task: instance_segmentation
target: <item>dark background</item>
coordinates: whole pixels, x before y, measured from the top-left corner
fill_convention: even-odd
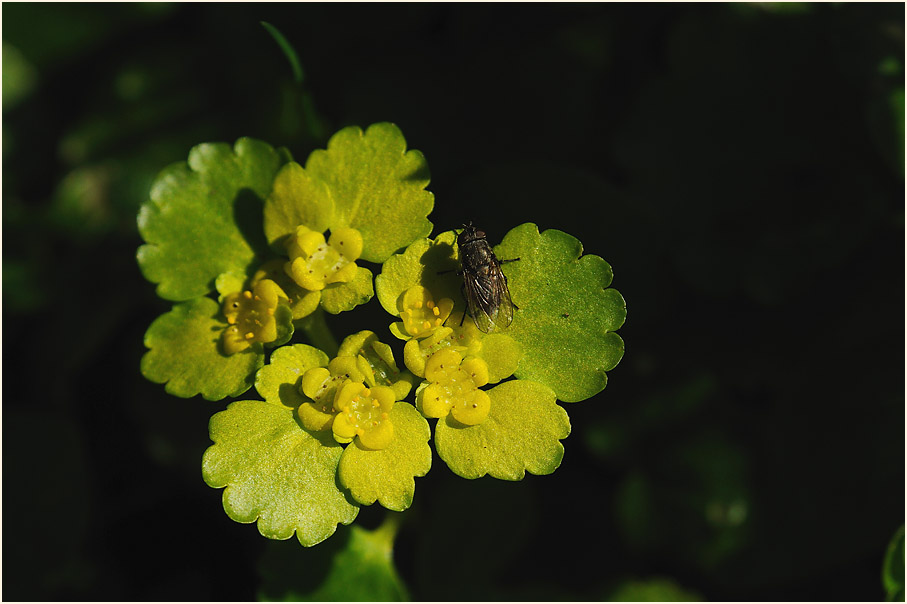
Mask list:
[[[231,522],[199,474],[209,417],[228,403],[173,398],[138,374],[144,329],[170,307],[138,273],[135,214],[157,172],[199,143],[251,136],[289,147],[300,160],[342,126],[392,120],[430,163],[438,232],[474,219],[495,242],[524,221],[567,231],[614,266],[614,285],[627,299],[626,355],[600,396],[567,406],[573,428],[558,472],[516,483],[456,479],[439,459],[417,485],[416,500],[397,542],[395,558],[414,599],[608,599],[625,581],[658,579],[695,597],[723,600],[881,600],[880,570],[886,544],[904,519],[904,4],[377,5],[109,4],[3,4],[3,597],[7,600],[250,600],[262,591],[261,556],[277,553],[315,560],[332,546],[303,551],[295,540],[271,545],[251,526]],[[331,322],[339,336],[367,327],[388,338],[389,318],[375,304]],[[298,52],[306,75],[301,88],[260,19],[280,28]],[[381,510],[363,509],[358,522],[367,527],[381,522]],[[316,564],[301,562],[298,577],[314,585]]]

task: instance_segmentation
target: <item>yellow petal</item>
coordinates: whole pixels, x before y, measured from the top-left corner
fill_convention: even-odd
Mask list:
[[[356,264],[351,262],[344,265],[338,270],[332,274],[329,274],[326,280],[327,283],[345,283],[351,281],[355,278],[358,268]]]
[[[385,386],[376,386],[371,389],[371,396],[378,401],[382,412],[390,412],[395,402],[395,394],[392,388]]]
[[[347,439],[339,442],[348,442],[356,435],[357,427],[351,423],[346,415],[342,413],[335,416],[332,427],[333,434],[341,439]]]
[[[485,361],[481,359],[473,357],[463,361],[460,368],[470,376],[477,387],[486,385],[488,383],[489,379],[488,367]]]
[[[317,399],[322,393],[326,382],[331,378],[331,374],[328,369],[321,367],[317,367],[307,370],[302,378],[302,382],[301,387],[303,394],[313,400]],[[328,403],[333,404],[332,400]]]
[[[323,431],[331,428],[335,415],[332,413],[322,411],[322,406],[317,404],[307,402],[300,405],[297,411],[300,421],[306,429],[314,431]]]
[[[350,380],[346,380],[337,391],[334,400],[334,408],[339,411],[346,412],[350,409],[353,398],[358,396],[364,387],[363,383]]]
[[[351,228],[340,228],[332,231],[329,241],[329,245],[337,250],[347,259],[352,262],[358,259],[361,255],[363,247],[363,240],[361,235],[358,230]]]
[[[460,355],[455,351],[448,349],[444,349],[435,353],[427,360],[425,368],[425,376],[426,380],[433,382],[445,379],[449,371],[458,367],[462,359]]]
[[[278,304],[281,293],[286,300],[287,298],[283,291],[273,280],[268,279],[264,279],[257,282],[253,287],[253,291],[254,295],[259,297],[269,308],[275,308]]]
[[[436,384],[431,384],[419,392],[419,409],[425,417],[438,418],[446,416],[450,410],[450,405],[446,397],[446,393],[443,388]]]
[[[450,413],[457,421],[468,426],[480,424],[486,419],[490,411],[491,401],[487,393],[481,390],[477,390],[473,396],[467,401],[457,401],[451,409]]]
[[[325,288],[325,284],[321,275],[316,273],[310,269],[306,260],[301,257],[297,257],[285,265],[285,269],[288,275],[301,287],[310,291],[319,291]]]
[[[319,247],[322,247],[326,244],[324,236],[322,233],[312,230],[304,226],[298,226],[295,239],[297,244],[307,257],[315,254]]]
[[[359,435],[359,440],[362,445],[370,449],[384,449],[392,442],[394,434],[392,423],[388,420],[383,420],[376,426]]]

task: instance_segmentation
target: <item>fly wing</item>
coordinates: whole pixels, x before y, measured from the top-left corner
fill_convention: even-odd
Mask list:
[[[491,333],[500,328],[505,328],[511,324],[513,316],[513,307],[505,277],[498,266],[484,274],[464,280],[467,301],[469,309],[478,328],[486,333]]]
[[[514,307],[508,287],[506,277],[498,266],[496,273],[496,289],[498,292],[498,300],[496,316],[493,317],[494,322],[499,329],[508,328],[512,322]]]

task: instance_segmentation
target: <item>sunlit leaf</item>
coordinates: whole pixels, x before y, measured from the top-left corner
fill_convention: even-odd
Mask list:
[[[559,400],[574,402],[586,399],[601,391],[607,383],[607,372],[615,367],[623,355],[623,341],[615,332],[626,319],[626,305],[618,290],[608,288],[612,279],[611,267],[600,256],[582,255],[583,245],[569,234],[552,229],[539,233],[535,224],[527,223],[511,230],[494,250],[499,258],[521,259],[504,265],[514,303],[518,306],[511,327],[504,332],[522,344],[523,356],[515,375],[520,378],[541,382],[554,390]]]
[[[373,262],[383,262],[396,251],[405,247],[415,240],[430,233],[433,224],[426,219],[433,206],[433,194],[423,189],[429,182],[429,170],[422,153],[416,150],[406,150],[406,142],[398,127],[387,122],[371,125],[364,133],[359,127],[347,127],[332,136],[325,150],[316,150],[309,156],[304,169],[313,178],[326,182],[334,203],[334,213],[330,228],[352,227],[362,234],[364,242],[362,259]]]
[[[501,384],[487,391],[491,399],[491,411],[483,423],[467,427],[459,424],[449,415],[438,420],[435,433],[435,444],[439,455],[455,473],[465,478],[478,478],[486,474],[503,480],[522,480],[526,471],[538,475],[552,473],[560,464],[565,450],[559,439],[567,438],[570,431],[569,418],[563,408],[556,404],[554,392],[543,384],[522,380],[512,380]]]
[[[261,221],[263,200],[268,196],[275,175],[282,161],[278,152],[264,142],[242,137],[233,147],[220,143],[198,145],[190,151],[188,163],[174,164],[162,171],[153,184],[149,200],[142,205],[138,218],[139,231],[146,243],[139,248],[137,255],[141,270],[148,280],[158,284],[157,294],[164,299],[182,301],[206,294],[214,289],[214,280],[218,275],[228,272],[250,276],[257,266],[256,253],[263,253],[266,246]]]
[[[348,501],[336,484],[336,468],[343,450],[328,433],[313,435],[300,426],[293,410],[282,405],[259,401],[237,401],[212,417],[209,429],[214,444],[204,454],[202,465],[204,481],[214,488],[224,488],[223,503],[226,513],[235,521],[245,523],[257,522],[260,534],[273,539],[289,539],[295,532],[301,544],[308,546],[317,544],[333,534],[338,523],[349,524],[357,515],[358,507]]]

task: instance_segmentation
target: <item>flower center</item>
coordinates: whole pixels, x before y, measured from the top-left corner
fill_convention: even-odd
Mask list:
[[[427,336],[444,324],[453,309],[454,303],[450,298],[443,298],[435,302],[430,292],[422,286],[415,286],[408,289],[403,296],[401,317],[404,329],[413,337],[420,338]]]
[[[362,383],[349,380],[342,385],[335,399],[334,406],[339,412],[332,425],[334,436],[340,442],[348,442],[357,436],[363,446],[372,449],[384,449],[393,441],[393,428],[389,416],[395,401],[395,396],[391,387],[381,386],[368,387]]]

